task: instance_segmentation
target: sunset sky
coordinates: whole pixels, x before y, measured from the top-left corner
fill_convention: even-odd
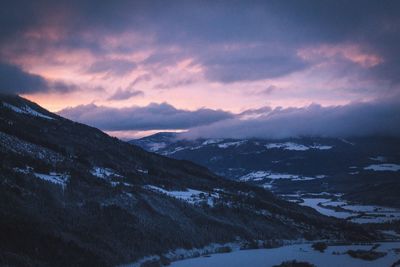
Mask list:
[[[283,137],[309,134],[335,136],[354,135],[358,130],[364,134],[399,134],[400,112],[400,1],[390,1],[161,1],[6,1],[1,1],[0,18],[0,92],[21,95],[63,116],[98,127],[113,135],[127,139],[162,130],[188,130],[194,136],[222,136],[237,137],[252,136]]]

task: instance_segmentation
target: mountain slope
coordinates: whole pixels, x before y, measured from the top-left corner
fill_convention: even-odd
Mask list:
[[[295,239],[299,238],[316,239],[367,240],[372,238],[371,234],[360,227],[320,215],[310,208],[304,208],[277,198],[266,190],[253,186],[224,179],[212,173],[207,169],[187,161],[172,159],[148,152],[109,136],[94,128],[70,121],[47,111],[35,104],[19,97],[2,95],[0,107],[0,157],[1,161],[0,176],[0,260],[2,265],[21,266],[109,266],[131,262],[145,256],[164,253],[171,249],[201,247],[213,242],[230,242],[238,239],[245,240]]]
[[[333,138],[297,138],[277,140],[249,139],[236,140],[232,139],[207,139],[187,140],[180,138],[179,134],[162,133],[129,142],[140,146],[147,150],[178,159],[186,159],[207,167],[219,175],[236,180],[243,181],[268,188],[279,194],[312,193],[330,192],[344,194],[344,198],[363,203],[396,207],[400,207],[400,199],[397,193],[400,189],[400,139],[392,137],[377,137],[343,139]]]

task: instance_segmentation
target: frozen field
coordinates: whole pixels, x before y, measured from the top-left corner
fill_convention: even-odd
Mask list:
[[[237,251],[230,253],[209,255],[211,256],[189,259],[175,262],[170,265],[173,267],[219,267],[223,266],[236,267],[266,267],[276,265],[288,260],[307,261],[317,266],[328,267],[335,267],[339,266],[348,267],[383,267],[390,266],[395,262],[400,259],[400,254],[393,249],[400,248],[400,242],[394,242],[390,243],[382,243],[375,251],[387,252],[386,256],[373,261],[367,261],[353,258],[344,253],[350,249],[354,250],[359,249],[368,250],[372,248],[372,245],[329,246],[323,253],[313,250],[310,244],[291,245],[278,248],[270,249],[245,250]],[[338,253],[340,255],[334,255]]]
[[[323,215],[330,216],[351,221],[355,223],[382,223],[396,220],[400,220],[400,209],[391,208],[379,206],[365,205],[357,205],[351,204],[342,199],[337,200],[337,196],[334,196],[328,194],[322,195],[316,195],[313,197],[304,197],[301,195],[292,194],[294,195],[283,195],[282,197],[290,201],[296,202],[301,205],[311,207]],[[336,199],[335,201],[332,197]]]

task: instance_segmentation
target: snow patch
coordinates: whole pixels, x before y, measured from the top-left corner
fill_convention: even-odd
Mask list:
[[[280,149],[298,151],[306,151],[310,149],[324,150],[328,150],[332,148],[332,146],[325,145],[315,144],[311,146],[307,146],[305,145],[299,144],[292,142],[287,142],[283,143],[273,143],[267,144],[264,146],[268,149]]]
[[[373,164],[363,168],[365,169],[363,170],[381,171],[394,171],[392,172],[400,171],[400,165],[391,163],[386,163],[384,164]]]
[[[160,150],[161,149],[165,148],[168,145],[164,142],[156,143],[155,141],[154,143],[150,143],[146,144],[148,146],[148,150],[152,152],[155,152]]]
[[[268,149],[281,149],[288,150],[301,151],[305,151],[310,149],[308,147],[303,145],[290,142],[285,142],[287,143],[271,143],[264,146]]]
[[[3,106],[17,113],[25,114],[29,115],[43,118],[51,120],[54,120],[54,118],[50,117],[39,112],[26,105],[19,107],[17,107],[8,103],[4,102],[3,101]]]
[[[293,181],[303,181],[310,180],[319,179],[327,177],[326,175],[317,175],[314,177],[308,177],[299,175],[282,173],[273,173],[269,171],[254,171],[256,172],[251,172],[245,175],[240,177],[239,180],[244,182],[251,181],[261,181],[265,179],[270,179],[274,180],[281,179],[289,179]]]
[[[313,149],[323,150],[327,150],[332,149],[332,146],[324,145],[314,145],[309,147]]]
[[[137,170],[139,173],[148,174],[148,170],[146,169],[137,169]]]
[[[34,172],[34,168],[28,166],[24,168],[14,168],[13,170],[20,173],[27,174],[33,174],[35,177],[48,182],[58,185],[62,187],[64,190],[66,186],[69,179],[70,179],[70,175],[63,173],[51,172],[48,174],[46,174]]]
[[[175,148],[173,150],[169,151],[167,151],[160,154],[164,155],[171,155],[177,152],[187,149],[187,147],[177,147]],[[191,150],[193,150],[192,148]]]
[[[151,185],[147,185],[143,187],[146,189],[150,189],[150,190],[165,194],[171,197],[193,204],[207,203],[210,206],[214,206],[214,204],[215,200],[219,198],[219,194],[214,192],[210,192],[212,193],[191,189],[189,188],[185,191],[169,191],[159,187]]]
[[[375,161],[381,162],[385,162],[386,160],[386,158],[382,156],[377,156],[375,157],[371,157],[368,159]]]
[[[345,139],[340,139],[342,142],[353,146],[356,144],[354,143],[353,143]]]
[[[219,144],[218,143],[218,147],[221,148],[225,149],[231,147],[237,147],[247,142],[247,140],[243,140],[241,141],[230,142]]]
[[[35,177],[61,186],[64,188],[65,188],[66,184],[70,177],[70,176],[66,174],[62,174],[53,172],[49,172],[51,173],[49,174],[33,173]]]
[[[111,177],[122,177],[122,176],[118,174],[113,170],[108,168],[96,167],[92,167],[94,168],[90,171],[92,175],[102,179],[107,179]]]
[[[219,143],[223,141],[223,139],[209,139],[205,141],[201,144],[203,145],[207,145]]]

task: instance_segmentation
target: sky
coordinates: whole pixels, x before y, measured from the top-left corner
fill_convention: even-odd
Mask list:
[[[260,137],[275,138],[311,135],[325,136],[400,135],[400,66],[400,1],[285,0],[272,1],[124,1],[65,0],[51,1],[2,0],[0,12],[0,93],[18,94],[68,118],[97,127],[112,135],[126,139],[138,137],[159,131],[187,131],[186,137]]]

